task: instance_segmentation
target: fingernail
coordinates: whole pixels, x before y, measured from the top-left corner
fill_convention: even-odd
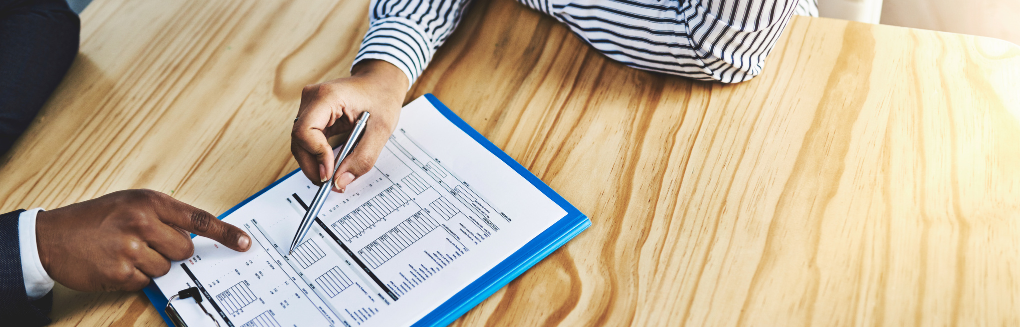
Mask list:
[[[320,177],[321,179],[320,183],[324,183],[325,182],[329,179],[327,175],[327,170],[325,165],[324,164],[320,164]]]
[[[353,174],[349,172],[346,172],[334,180],[335,187],[342,193],[345,191],[346,186],[352,182],[355,178]]]
[[[251,242],[248,236],[241,236],[238,240],[238,247],[243,250],[247,250]]]

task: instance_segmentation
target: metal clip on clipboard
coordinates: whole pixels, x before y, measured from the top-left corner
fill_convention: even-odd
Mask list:
[[[180,316],[177,311],[173,306],[173,301],[176,299],[182,299],[193,298],[207,316],[214,321],[217,327],[220,327],[219,323],[206,309],[202,304],[203,299],[198,288],[196,287],[193,287],[183,290],[172,296],[168,300],[166,307],[164,311],[176,327],[189,327]]]

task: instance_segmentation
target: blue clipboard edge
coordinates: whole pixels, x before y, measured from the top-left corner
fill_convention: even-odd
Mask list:
[[[576,208],[529,171],[479,133],[430,93],[423,96],[450,121],[509,166],[566,211],[566,215],[504,260],[418,321],[412,326],[443,326],[448,325],[566,243],[591,225],[591,221]],[[169,327],[173,325],[163,310],[168,301],[154,281],[143,290]],[[217,217],[221,220],[228,215],[299,171],[298,169],[276,181]]]
[[[424,95],[447,119],[453,123],[522,176],[549,198],[566,211],[566,215],[486,273],[453,296],[417,322],[412,326],[444,326],[451,323],[557,249],[591,225],[591,221],[577,209],[528,170],[492,143],[454,113],[433,95],[429,93]]]

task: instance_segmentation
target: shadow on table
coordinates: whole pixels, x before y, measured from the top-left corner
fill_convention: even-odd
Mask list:
[[[151,303],[142,292],[79,292],[57,284],[54,288],[54,307],[50,316],[53,321],[53,326],[66,325],[99,326],[135,326],[138,319],[144,312],[152,307]]]

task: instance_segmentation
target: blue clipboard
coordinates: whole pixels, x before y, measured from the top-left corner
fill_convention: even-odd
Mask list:
[[[562,218],[511,255],[415,323],[413,326],[444,326],[451,323],[557,249],[591,225],[591,221],[583,214],[533,174],[488,140],[469,125],[431,94],[424,94],[429,102],[451,122],[505,163],[563,209],[567,213]],[[164,311],[168,301],[154,281],[142,289],[169,327],[174,325]],[[222,219],[299,171],[298,169],[290,173],[218,216]]]

